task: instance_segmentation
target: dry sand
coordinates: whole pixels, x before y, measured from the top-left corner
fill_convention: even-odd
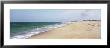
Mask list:
[[[47,32],[41,33],[37,35],[35,35],[28,39],[100,39],[101,37],[101,30],[100,26],[101,28],[100,21],[79,21],[81,22],[77,22],[65,25],[65,26],[51,30]]]

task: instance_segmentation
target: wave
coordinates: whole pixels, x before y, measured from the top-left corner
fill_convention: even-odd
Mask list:
[[[60,24],[48,25],[44,27],[38,28],[36,28],[30,31],[27,31],[23,34],[17,35],[10,38],[12,39],[26,39],[32,37],[34,35],[35,35],[45,32],[52,30],[56,28],[62,27],[66,25],[66,23],[62,23]]]

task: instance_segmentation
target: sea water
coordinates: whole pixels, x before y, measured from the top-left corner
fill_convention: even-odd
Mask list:
[[[11,22],[10,25],[10,38],[13,39],[25,39],[31,37],[32,35],[39,34],[39,33],[48,31],[53,29],[59,27],[63,26],[61,22]]]

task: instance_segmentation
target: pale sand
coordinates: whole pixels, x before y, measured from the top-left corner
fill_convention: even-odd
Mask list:
[[[82,22],[77,22],[65,25],[65,26],[58,28],[52,30],[47,32],[36,35],[35,35],[28,39],[100,39],[101,37],[101,27],[100,29],[101,26],[100,21],[80,21]]]

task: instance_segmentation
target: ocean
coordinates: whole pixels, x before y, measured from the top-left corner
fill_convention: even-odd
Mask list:
[[[61,22],[10,22],[10,38],[13,39],[25,39],[31,37],[32,35],[39,34],[39,33],[48,31],[55,28],[63,26]]]

